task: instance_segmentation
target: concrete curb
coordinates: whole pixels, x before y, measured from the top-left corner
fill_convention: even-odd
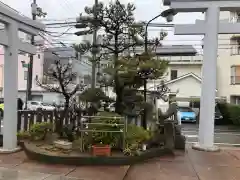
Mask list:
[[[236,144],[224,143],[214,143],[214,145],[221,147],[240,147],[240,144]],[[198,142],[186,142],[186,144],[190,144],[192,145]]]

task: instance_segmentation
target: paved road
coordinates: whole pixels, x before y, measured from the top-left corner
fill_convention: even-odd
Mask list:
[[[215,126],[215,130],[214,139],[216,144],[219,145],[231,145],[240,146],[240,128],[238,128],[231,126]],[[189,143],[193,143],[198,141],[198,125],[194,124],[182,124],[182,133],[186,136],[188,144]]]

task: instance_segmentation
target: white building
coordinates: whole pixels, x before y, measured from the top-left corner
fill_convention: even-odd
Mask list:
[[[227,35],[219,35],[218,67],[217,68],[217,81],[218,93],[217,91],[218,96],[225,96],[227,99],[227,101],[236,104],[240,104],[240,35],[233,35],[229,34]],[[229,21],[233,23],[238,22],[240,21],[240,13],[238,12],[221,12],[220,19],[223,21]]]
[[[229,35],[219,35],[218,57],[217,66],[217,82],[216,97],[224,98],[230,103],[236,104],[240,104],[240,35],[227,34]],[[166,59],[166,58],[170,60],[170,63],[167,75],[165,81],[171,91],[168,95],[179,97],[200,97],[201,93],[201,75],[202,59],[203,61],[202,55],[178,56],[172,56],[170,53],[168,57],[162,55],[159,57]],[[233,23],[240,21],[240,13],[236,12],[221,12],[220,17],[221,21],[229,21]],[[152,90],[160,83],[156,81],[154,82],[149,82],[148,87]],[[209,76],[212,74],[209,72]]]

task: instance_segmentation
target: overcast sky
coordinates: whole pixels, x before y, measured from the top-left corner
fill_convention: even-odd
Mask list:
[[[46,19],[63,19],[72,18],[72,21],[74,21],[74,18],[78,16],[81,11],[82,13],[85,6],[93,4],[94,0],[37,0],[37,4],[48,14]],[[162,6],[162,0],[120,0],[121,3],[133,2],[136,6],[135,16],[136,20],[147,21],[151,19],[155,16],[159,14],[163,10],[168,8]],[[165,44],[186,44],[199,45],[195,47],[200,49],[200,45],[202,37],[200,36],[174,36],[173,29],[166,29],[168,32],[168,36],[166,39]],[[23,14],[27,16],[31,17],[31,10],[30,6],[33,0],[0,0],[4,3],[19,11]],[[202,19],[203,17],[202,13],[197,13],[185,14],[181,13],[176,16],[173,23],[194,23],[196,19]],[[63,41],[70,42],[79,39],[79,37],[73,36],[66,36],[59,39]],[[152,28],[152,27],[148,29],[151,36],[156,36],[161,28]],[[162,17],[153,22],[158,23],[165,23],[165,21]],[[63,32],[65,29],[51,29],[52,31],[56,31]],[[101,0],[105,3],[109,2],[109,0]],[[74,30],[70,31],[74,33]]]

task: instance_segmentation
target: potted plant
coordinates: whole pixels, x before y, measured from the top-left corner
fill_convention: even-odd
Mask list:
[[[109,141],[111,141],[107,134],[109,133],[103,133],[95,132],[94,131],[93,136],[94,141],[92,147],[92,152],[93,156],[110,156],[111,154],[111,144],[110,146],[111,142]]]

